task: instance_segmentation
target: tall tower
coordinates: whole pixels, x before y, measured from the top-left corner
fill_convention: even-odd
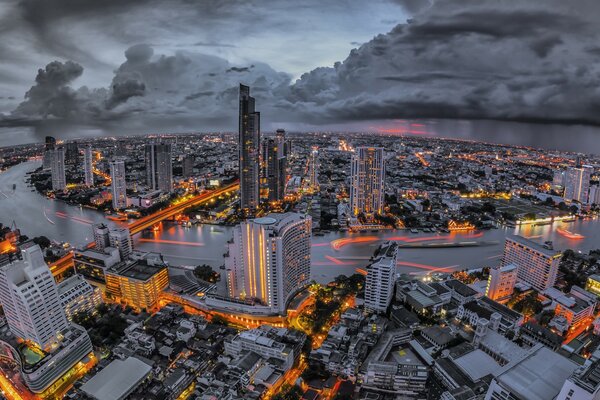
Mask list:
[[[352,212],[355,217],[363,213],[368,220],[372,220],[375,215],[383,213],[384,197],[384,179],[385,175],[384,152],[384,148],[370,147],[358,147],[352,157],[351,168],[351,176],[350,201]]]
[[[564,197],[569,200],[576,201],[584,204],[588,204],[589,196],[590,182],[594,169],[592,166],[586,165],[576,167],[571,167],[567,169],[565,180],[565,190]]]
[[[51,171],[52,191],[60,191],[65,190],[66,186],[65,165],[65,151],[63,147],[59,147],[49,151],[49,155],[51,167]]]
[[[279,157],[280,150],[277,138],[265,138],[263,142],[263,158],[264,168],[268,192],[268,202],[278,201],[282,201],[284,197],[286,178],[287,161],[286,157]]]
[[[240,188],[240,205],[243,210],[251,211],[257,208],[259,203],[260,187],[260,113],[255,111],[255,99],[250,96],[250,87],[240,84],[239,101],[239,137],[238,141],[239,149],[239,166]]]
[[[275,137],[278,150],[278,158],[286,157],[288,155],[286,147],[286,139],[285,130],[283,129],[278,129],[277,128]]]
[[[111,186],[112,196],[112,203],[113,209],[117,210],[121,209],[126,208],[127,204],[126,189],[126,183],[125,162],[122,160],[115,160],[110,163]]]
[[[69,327],[64,311],[62,307],[55,282],[51,272],[44,260],[40,246],[34,245],[21,251],[24,258],[0,268],[0,298],[8,324],[13,334],[24,340],[33,342],[40,348],[46,350],[59,341],[59,333],[65,330]]]
[[[296,213],[285,213],[281,214],[270,214],[265,217],[243,222],[234,229],[233,242],[229,244],[229,255],[226,259],[227,279],[229,295],[234,298],[256,299],[277,313],[284,313],[287,302],[310,281],[310,265],[311,217]]]
[[[190,155],[185,155],[185,156],[182,161],[182,173],[184,178],[188,178],[192,176],[193,174],[193,170],[195,162],[195,158],[193,155],[189,154]]]
[[[65,163],[68,165],[74,166],[78,164],[79,156],[79,151],[78,144],[75,142],[70,142],[65,144]]]
[[[87,145],[84,150],[84,167],[85,185],[91,188],[94,184],[93,171],[93,156],[92,149],[91,145]]]
[[[318,189],[319,184],[318,181],[319,162],[318,157],[319,157],[318,150],[314,147],[311,151],[309,158],[308,170],[309,184],[312,189]]]
[[[171,144],[158,144],[153,143],[145,145],[145,156],[147,185],[153,190],[160,190],[169,194],[173,189],[172,169],[171,148]]]
[[[45,143],[43,157],[43,168],[46,169],[50,169],[51,167],[51,151],[55,149],[56,144],[56,140],[54,137],[50,136],[46,136],[45,139]]]
[[[367,272],[365,290],[365,309],[377,313],[385,313],[393,297],[396,274],[396,268],[398,249],[398,245],[394,242],[389,241],[382,245],[376,250],[373,261],[367,268]]]

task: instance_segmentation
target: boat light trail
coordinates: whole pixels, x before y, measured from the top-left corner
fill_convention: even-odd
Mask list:
[[[200,247],[204,246],[204,243],[196,242],[180,241],[174,240],[160,239],[156,239],[140,238],[139,241],[142,242],[147,242],[169,244],[176,245],[193,246]]]

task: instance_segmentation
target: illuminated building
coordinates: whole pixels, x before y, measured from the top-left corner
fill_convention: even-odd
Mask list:
[[[235,227],[233,234],[233,242],[229,244],[229,255],[226,260],[228,292],[230,297],[240,299],[254,299],[266,306],[274,313],[284,313],[289,300],[310,282],[310,261],[311,217],[294,213],[283,214],[270,214],[263,218],[246,221]]]
[[[318,190],[319,186],[318,178],[319,168],[319,154],[317,149],[313,148],[309,156],[308,174],[309,180],[309,184],[311,189]]]
[[[530,240],[520,236],[514,235],[506,239],[505,243],[502,266],[507,266],[513,264],[517,266],[517,279],[528,284],[533,288],[541,292],[553,286],[556,280],[561,253],[548,248]]]
[[[68,319],[72,320],[73,315],[83,312],[92,312],[103,302],[99,288],[92,285],[85,280],[82,275],[77,274],[64,280],[58,284],[58,292],[62,306]]]
[[[166,193],[170,193],[173,189],[172,167],[171,150],[171,144],[160,144],[152,143],[145,145],[145,156],[146,178],[148,187],[153,190],[160,190]]]
[[[113,209],[117,210],[125,208],[127,205],[126,188],[125,165],[124,160],[116,160],[110,163],[111,188],[112,196],[112,205]]]
[[[587,204],[588,200],[591,176],[594,170],[593,166],[586,165],[568,168],[566,172],[564,198],[568,200],[575,201],[583,204]]]
[[[106,270],[106,294],[117,301],[130,306],[137,310],[142,310],[151,311],[157,308],[159,298],[162,292],[169,284],[168,269],[164,263],[148,259],[140,259],[138,260],[129,260],[114,267]]]
[[[396,266],[398,250],[398,245],[394,242],[386,242],[375,251],[373,262],[367,268],[367,272],[365,288],[365,309],[372,312],[379,313],[385,313],[387,310],[394,294],[394,287],[396,275]]]
[[[570,293],[561,295],[554,299],[556,303],[555,314],[557,316],[562,316],[567,320],[568,326],[578,325],[580,323],[593,318],[597,299],[595,295],[577,286],[572,286]]]
[[[284,129],[277,129],[276,132],[275,137],[277,148],[277,157],[279,158],[286,157],[290,154],[287,147],[285,131]]]
[[[51,167],[51,151],[55,149],[56,144],[56,140],[54,137],[50,136],[46,136],[45,139],[45,143],[43,157],[43,168],[46,169],[50,169]]]
[[[268,202],[282,201],[284,197],[286,180],[286,158],[278,156],[281,152],[279,146],[277,138],[265,138],[263,141],[263,169],[268,191]]]
[[[512,265],[501,266],[495,267],[490,269],[486,291],[486,296],[495,301],[500,301],[508,299],[512,295],[517,279],[517,266],[510,264]]]
[[[133,250],[133,246],[131,236],[129,229],[125,228],[117,228],[109,230],[109,240],[111,247],[118,249],[122,261],[126,260],[131,254]]]
[[[0,268],[0,297],[8,324],[12,332],[17,336],[33,343],[45,350],[58,341],[58,333],[68,328],[68,322],[62,309],[55,282],[51,272],[43,258],[42,251],[38,245],[34,245],[22,250],[23,259]]]
[[[597,185],[591,185],[589,189],[589,193],[588,202],[589,204],[593,204],[600,205],[600,186],[596,184]]]
[[[586,285],[585,290],[594,294],[600,297],[600,275],[594,274],[587,277]]]
[[[93,171],[93,158],[92,147],[88,145],[84,150],[84,171],[85,185],[91,188],[94,184]]]
[[[252,210],[256,209],[259,203],[260,159],[260,113],[255,111],[255,99],[250,96],[250,88],[244,85],[240,85],[239,100],[239,137],[238,141],[239,149],[240,204],[241,208],[245,210]]]
[[[49,151],[50,167],[51,171],[52,191],[63,191],[66,187],[65,164],[65,153],[64,148],[59,147]]]
[[[110,247],[107,247],[100,251],[96,249],[74,250],[74,268],[77,273],[83,275],[86,279],[101,283],[105,283],[105,271],[109,268],[120,262],[120,255],[118,249]]]
[[[369,220],[372,220],[375,215],[383,213],[384,197],[384,181],[385,175],[384,152],[384,148],[368,147],[358,147],[352,157],[351,166],[351,175],[350,202],[352,213],[356,217],[362,214]]]
[[[93,227],[94,242],[95,244],[94,248],[98,251],[103,251],[106,247],[110,246],[109,233],[109,229],[103,222],[98,224],[94,224]]]

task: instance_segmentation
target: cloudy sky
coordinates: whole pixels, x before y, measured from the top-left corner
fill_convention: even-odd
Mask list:
[[[574,124],[592,127],[600,123],[600,1],[594,0],[347,0],[340,1],[288,0],[171,0],[1,0],[0,5],[0,126],[7,139],[26,129],[40,135],[51,132],[60,137],[62,132],[141,133],[152,131],[187,131],[236,130],[237,83],[250,84],[267,130],[280,126],[290,129],[363,130],[420,134],[429,129],[441,131],[461,128],[464,119],[548,123],[552,131]],[[423,125],[407,122],[419,119],[446,121]],[[474,122],[469,131],[487,126]]]

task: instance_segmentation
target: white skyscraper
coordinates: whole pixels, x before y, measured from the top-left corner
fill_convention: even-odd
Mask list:
[[[51,171],[52,191],[63,191],[66,187],[65,164],[65,151],[63,147],[59,147],[49,151],[50,167]]]
[[[233,241],[229,246],[229,255],[226,259],[227,279],[229,295],[234,298],[254,299],[271,308],[272,312],[284,313],[286,304],[297,292],[308,284],[310,280],[311,217],[294,213],[283,214],[270,214],[265,217],[243,222],[234,229]]]
[[[376,250],[373,261],[367,268],[367,272],[365,288],[365,309],[372,312],[379,313],[385,313],[393,297],[396,273],[396,266],[398,250],[398,246],[395,242],[389,241],[382,245]]]
[[[510,265],[494,267],[490,269],[486,291],[486,296],[495,301],[499,301],[507,299],[512,295],[517,279],[517,266],[512,264]]]
[[[122,209],[127,206],[126,188],[125,165],[124,160],[116,160],[110,163],[111,184],[112,198],[112,205],[114,210]]]
[[[368,147],[358,147],[352,157],[351,168],[351,173],[350,202],[352,212],[355,217],[362,214],[368,219],[372,219],[374,215],[383,213],[384,197],[384,181],[385,175],[384,152],[384,148]]]
[[[588,200],[591,176],[592,176],[594,169],[592,166],[586,165],[579,167],[571,167],[567,169],[565,180],[565,191],[564,195],[565,199],[579,202],[583,204],[587,204]]]
[[[110,246],[119,250],[120,255],[122,260],[126,260],[131,254],[133,250],[133,246],[131,236],[129,229],[125,228],[119,228],[115,229],[110,229],[109,236]]]
[[[517,279],[528,284],[533,288],[541,292],[551,287],[555,284],[556,279],[561,256],[561,253],[550,249],[523,237],[517,235],[506,238],[503,257],[502,266],[507,266],[513,264],[517,266]]]
[[[64,311],[62,307],[55,282],[51,272],[44,260],[40,246],[34,245],[22,251],[23,259],[12,263],[0,268],[0,298],[8,324],[13,334],[24,340],[33,342],[42,349],[47,349],[59,340],[58,334],[69,327]]]
[[[91,188],[94,184],[93,169],[93,154],[91,145],[84,148],[84,169],[85,185]]]

